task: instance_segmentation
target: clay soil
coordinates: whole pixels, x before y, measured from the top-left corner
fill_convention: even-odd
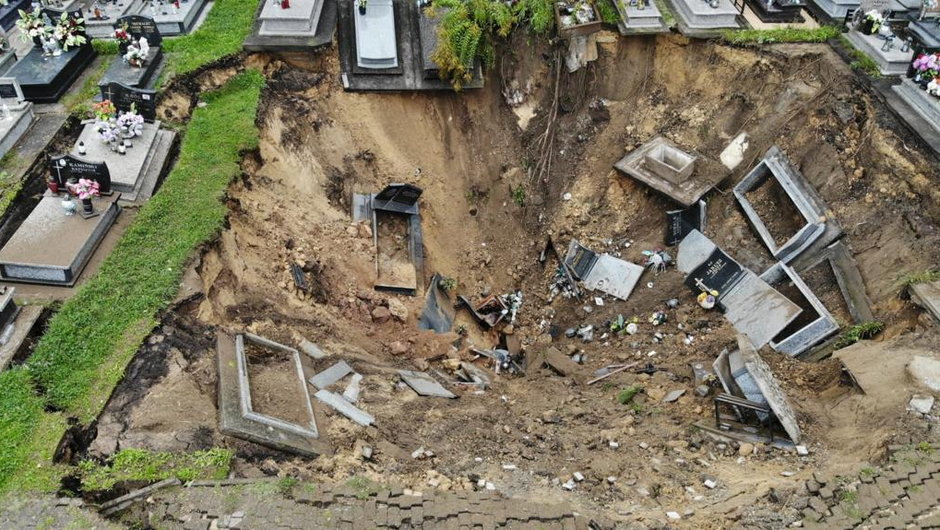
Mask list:
[[[310,420],[302,394],[298,389],[299,385],[297,371],[293,357],[285,352],[275,351],[246,342],[245,350],[253,411],[303,426],[309,424]]]
[[[796,411],[811,456],[765,448],[741,459],[736,444],[714,441],[691,424],[710,420],[712,399],[694,395],[690,362],[710,363],[736,336],[720,314],[699,309],[676,268],[645,272],[630,299],[595,305],[593,292],[581,300],[548,296],[554,265],[537,263],[547,235],[563,250],[574,237],[593,250],[642,264],[642,251],[662,247],[666,211],[677,206],[612,168],[613,162],[658,134],[702,155],[704,167],[720,170],[719,153],[742,131],[750,137],[744,160],[709,197],[708,236],[745,265],[762,272],[771,262],[729,190],[776,143],[819,192],[843,228],[887,337],[923,330],[910,303],[898,298],[897,276],[935,266],[940,256],[938,165],[858,83],[843,62],[824,45],[776,46],[763,50],[739,49],[673,36],[624,39],[603,32],[599,60],[574,74],[561,73],[556,104],[551,49],[534,49],[522,35],[499,60],[485,89],[463,93],[363,94],[343,92],[336,58],[326,53],[307,63],[288,64],[264,55],[249,57],[269,78],[259,117],[261,149],[244,160],[244,176],[229,188],[229,225],[187,274],[185,286],[195,294],[173,310],[134,362],[103,417],[92,450],[100,457],[126,446],[186,450],[218,445],[236,450],[236,476],[288,475],[340,483],[355,475],[418,489],[471,489],[483,478],[507,496],[571,503],[579,512],[602,514],[627,526],[662,527],[666,511],[695,511],[678,523],[693,528],[782,527],[801,517],[793,499],[810,472],[850,472],[880,460],[886,444],[900,436],[937,440],[926,424],[869,402],[866,414],[845,413],[845,404],[866,398],[839,384],[840,362],[805,363],[764,351]],[[332,358],[304,364],[307,377],[343,358],[364,376],[359,406],[377,418],[374,427],[362,428],[316,403],[319,428],[335,452],[308,460],[221,435],[216,424],[213,334],[244,330],[296,347],[303,337],[318,344]],[[458,281],[456,291],[472,300],[520,289],[526,298],[511,330],[529,356],[550,347],[585,354],[583,373],[568,377],[532,368],[524,376],[494,375],[489,389],[456,388],[458,400],[421,398],[399,384],[396,369],[436,370],[448,376],[456,360],[471,361],[491,371],[485,359],[474,359],[470,347],[494,348],[499,337],[460,314],[468,336],[417,331],[425,284],[434,271]],[[349,203],[352,192],[374,192],[391,182],[412,182],[424,190],[420,203],[426,260],[417,298],[374,292],[375,258],[371,231],[350,222]],[[315,298],[294,288],[289,264],[319,262]],[[652,375],[623,372],[591,386],[583,384],[599,367],[624,362],[654,365]],[[608,333],[607,322],[620,316],[637,319],[641,330],[633,336]],[[633,406],[618,403],[617,392],[631,384],[644,385]],[[592,342],[564,337],[566,328],[595,325]],[[542,138],[553,136],[551,167],[540,176]],[[400,318],[372,321],[374,309],[391,305]],[[502,94],[524,92],[524,105],[510,110]],[[653,327],[647,319],[657,309],[667,312],[667,323]],[[571,492],[560,487],[577,471],[586,477]],[[357,451],[365,443],[376,449],[373,460],[364,462]],[[419,447],[434,451],[434,458],[416,460],[410,454]],[[546,135],[550,108],[559,108],[553,134]],[[661,402],[667,392],[687,390],[674,404]],[[512,190],[525,189],[524,207],[516,203]],[[703,487],[703,478],[715,478],[718,488]],[[678,298],[675,310],[663,302]]]
[[[794,236],[801,227],[805,224],[805,220],[796,207],[775,178],[769,175],[761,185],[747,192],[746,196],[757,214],[767,228],[777,247],[781,246]]]

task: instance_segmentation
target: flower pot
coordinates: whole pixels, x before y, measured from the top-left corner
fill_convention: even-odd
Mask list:
[[[65,195],[61,201],[61,205],[63,209],[65,215],[73,215],[76,210],[76,204],[71,200],[71,196]]]
[[[93,206],[92,199],[90,198],[80,200],[82,201],[83,211],[87,214],[91,214],[93,211]]]
[[[859,25],[858,28],[860,32],[866,35],[871,35],[874,31],[874,21],[866,19],[863,19]]]
[[[47,186],[50,192],[54,194],[58,194],[59,190],[59,186],[57,181],[53,180],[49,180],[48,182],[47,180]]]

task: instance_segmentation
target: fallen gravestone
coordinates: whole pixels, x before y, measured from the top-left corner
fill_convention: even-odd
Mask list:
[[[703,233],[705,232],[707,206],[705,200],[700,200],[688,208],[677,210],[666,211],[667,222],[665,241],[667,246],[674,246],[679,244],[693,229]]]
[[[427,373],[405,370],[399,370],[399,374],[404,382],[414,390],[419,396],[451,398],[456,398],[457,396],[445,388]]]
[[[622,300],[628,299],[644,271],[643,267],[612,256],[608,254],[598,254],[581,245],[577,240],[572,240],[564,260],[564,264],[572,273],[587,289],[600,291]]]

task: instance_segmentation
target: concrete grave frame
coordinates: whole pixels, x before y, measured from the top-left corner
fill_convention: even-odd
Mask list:
[[[281,429],[244,417],[241,405],[243,384],[240,379],[238,358],[234,335],[220,331],[217,335],[218,405],[219,429],[223,434],[236,437],[280,450],[311,457],[315,457],[321,454],[330,454],[332,450],[328,441],[322,438],[299,434],[294,430]]]
[[[814,260],[798,260],[794,267],[800,274],[804,274],[825,262],[831,268],[850,313],[856,324],[874,321],[875,319],[865,285],[854,259],[848,249],[842,242],[838,241],[828,247],[823,251],[813,256]]]
[[[614,164],[616,169],[640,181],[684,206],[688,207],[695,203],[726,175],[719,173],[714,173],[700,170],[698,176],[693,178],[696,164],[699,159],[697,155],[682,150],[677,145],[663,137],[659,136],[642,145]],[[671,164],[663,163],[664,158],[671,160],[680,160],[678,168]]]
[[[777,146],[773,146],[767,152],[759,164],[753,169],[734,187],[733,192],[748,219],[772,255],[781,262],[790,263],[811,246],[826,231],[827,217],[824,207],[816,200],[815,193],[807,192],[809,185],[801,174],[793,168],[788,159]],[[805,221],[804,225],[784,243],[778,246],[769,230],[745,195],[749,192],[755,190],[771,178],[776,180]]]
[[[11,120],[0,119],[0,157],[7,153],[29,129],[35,119],[33,103],[26,101],[21,86],[14,77],[1,77],[0,82],[0,96],[10,111]],[[12,103],[7,100],[14,100]]]
[[[418,208],[418,199],[424,190],[411,184],[393,183],[385,187],[381,192],[373,194],[353,194],[352,213],[354,222],[371,219],[373,237],[376,259],[376,282],[373,287],[377,290],[395,292],[415,297],[418,290],[418,283],[422,282],[424,257],[423,252],[423,236],[421,226],[421,220]],[[407,216],[408,224],[409,255],[415,270],[415,283],[408,285],[395,285],[378,283],[381,276],[378,240],[378,219],[382,212]]]
[[[769,344],[776,351],[795,357],[807,351],[838,332],[839,326],[831,314],[800,277],[793,269],[782,263],[778,263],[762,274],[760,278],[772,286],[788,280],[791,281],[809,303],[818,316],[816,319],[786,337],[782,337],[779,341],[772,339]]]
[[[307,388],[299,351],[250,333],[236,335],[235,340],[236,357],[240,395],[240,405],[243,418],[252,421],[266,425],[272,428],[286,431],[303,436],[315,438],[319,437],[316,421]],[[251,390],[247,367],[247,360],[245,352],[245,340],[261,346],[289,354],[294,360],[298,378],[297,382],[304,402],[309,421],[307,426],[299,425],[268,415],[256,412],[252,409]]]

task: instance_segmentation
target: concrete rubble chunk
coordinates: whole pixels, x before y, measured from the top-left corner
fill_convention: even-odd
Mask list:
[[[940,360],[923,356],[914,356],[907,368],[908,373],[916,383],[933,392],[940,392]]]
[[[931,396],[918,395],[914,395],[908,405],[908,410],[910,410],[924,415],[929,414],[934,404],[935,398]]]
[[[354,373],[349,383],[341,396],[350,403],[354,404],[358,401],[360,393],[360,384],[363,378],[362,374]]]
[[[422,396],[449,398],[456,398],[457,396],[445,388],[429,374],[421,372],[405,370],[399,370],[399,374],[404,382],[409,386],[417,393]]]
[[[319,389],[324,389],[334,384],[349,374],[353,372],[353,368],[344,361],[339,361],[330,367],[314,376],[309,379],[310,384]]]
[[[328,390],[319,390],[315,395],[316,398],[325,404],[330,406],[343,415],[352,421],[360,425],[367,426],[371,425],[375,422],[375,418],[371,415],[348,402],[338,395]]]
[[[662,402],[665,403],[671,403],[677,401],[681,396],[685,394],[686,390],[684,389],[677,389],[670,392],[663,397]]]
[[[313,359],[318,360],[327,357],[327,354],[325,353],[315,344],[306,339],[302,339],[299,346],[301,351]]]

